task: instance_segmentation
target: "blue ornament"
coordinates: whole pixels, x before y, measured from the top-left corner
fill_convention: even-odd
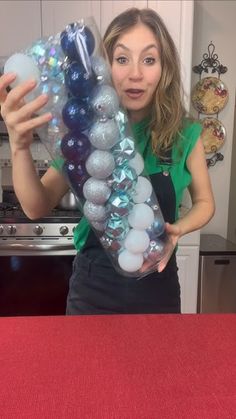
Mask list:
[[[61,151],[63,155],[66,159],[70,161],[77,162],[85,161],[90,153],[91,146],[87,136],[82,133],[75,131],[71,131],[73,132],[68,132],[63,138],[61,141]]]
[[[114,190],[123,191],[131,190],[136,184],[137,175],[135,169],[125,164],[126,165],[116,167],[113,172],[109,181],[109,184],[111,184]]]
[[[165,229],[165,223],[163,219],[163,217],[159,218],[155,218],[155,219],[152,225],[146,229],[147,232],[151,240],[155,240],[156,238],[164,233]]]
[[[71,94],[82,99],[83,98],[87,98],[89,94],[90,94],[96,83],[96,79],[92,73],[88,73],[84,67],[80,62],[76,62],[74,61],[65,68],[65,83]]]
[[[81,196],[83,196],[83,186],[85,182],[88,178],[89,177],[86,170],[84,162],[78,163],[67,161],[64,165],[63,169],[69,181],[72,188],[76,195]]]
[[[90,29],[86,26],[82,26],[77,23],[73,23],[66,26],[65,30],[61,34],[60,39],[61,37],[61,46],[64,53],[71,61],[78,61],[78,60],[82,61],[92,54],[94,50],[95,44],[95,39]]]
[[[62,110],[62,117],[65,124],[69,129],[74,130],[84,131],[84,130],[88,129],[92,121],[93,114],[91,109],[87,103],[81,101],[77,98],[70,98],[64,106]]]
[[[127,193],[118,191],[120,192],[114,192],[110,197],[107,206],[109,211],[115,214],[122,216],[127,216],[133,207],[134,203],[130,200],[130,196]]]

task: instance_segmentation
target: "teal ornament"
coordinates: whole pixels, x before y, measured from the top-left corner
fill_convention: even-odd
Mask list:
[[[129,225],[127,219],[128,218],[123,217],[113,214],[109,219],[105,231],[106,235],[112,238],[119,238],[119,240],[123,240],[127,234],[129,230]]]
[[[119,107],[119,100],[116,92],[114,88],[108,85],[101,85],[94,89],[91,99],[91,105],[94,112],[97,116],[98,117],[103,120],[109,118],[113,118],[118,111]]]
[[[123,191],[127,191],[135,187],[137,177],[136,172],[135,170],[127,165],[122,165],[124,166],[120,166],[116,167],[112,174],[110,182],[112,184],[112,188],[115,190]]]
[[[114,239],[110,237],[105,234],[100,238],[101,245],[102,244],[104,248],[104,249],[110,252],[118,252],[121,248],[122,246],[118,239]]]
[[[135,154],[135,144],[134,140],[130,137],[126,137],[123,139],[114,146],[112,150],[113,155],[116,162],[116,164],[120,165],[126,161],[131,159]]]
[[[125,134],[127,131],[128,125],[129,123],[127,115],[124,111],[120,109],[116,114],[115,117],[115,119],[118,125],[120,132],[125,135]]]
[[[124,192],[117,191],[112,194],[109,199],[108,204],[108,210],[112,212],[117,215],[124,216],[128,215],[134,205],[130,199],[130,196],[128,195]]]
[[[94,123],[89,133],[89,139],[92,145],[96,148],[102,150],[108,150],[112,148],[116,143],[119,139],[119,131],[118,127],[116,123],[113,119],[111,120],[107,119],[109,120],[99,121],[95,123]]]

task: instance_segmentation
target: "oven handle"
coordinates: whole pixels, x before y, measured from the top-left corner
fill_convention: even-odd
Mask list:
[[[13,250],[25,252],[30,251],[52,251],[56,251],[75,250],[74,246],[73,245],[63,244],[27,244],[13,243],[9,243],[11,244],[2,245],[1,243],[0,247],[0,251],[8,251]]]

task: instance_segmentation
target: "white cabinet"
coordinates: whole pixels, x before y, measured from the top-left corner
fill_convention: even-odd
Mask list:
[[[0,1],[0,57],[7,57],[13,53],[22,49],[24,49],[36,39],[41,38],[41,4],[40,0],[22,1],[13,0],[9,1]]]
[[[181,289],[181,309],[182,313],[197,313],[197,300],[198,278],[199,254],[200,232],[199,231],[188,234],[180,239],[177,254],[177,263],[179,270],[178,272]]]

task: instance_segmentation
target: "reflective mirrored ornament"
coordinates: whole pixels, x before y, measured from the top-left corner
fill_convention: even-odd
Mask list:
[[[89,55],[89,56],[93,53],[95,45],[95,40],[93,35],[90,29],[86,26],[82,25],[82,26],[77,23],[73,23],[66,26],[65,30],[61,34],[60,39],[61,37],[61,46],[64,53],[71,61],[81,61],[81,56]]]
[[[112,238],[119,238],[119,240],[123,240],[127,234],[129,230],[129,226],[127,218],[121,217],[117,215],[113,214],[109,217],[105,231],[106,235]]]
[[[153,223],[154,219],[154,215],[153,211],[148,205],[144,203],[139,203],[141,204],[135,204],[132,209],[128,217],[129,225],[135,229],[141,230],[145,230],[147,228]]]
[[[156,217],[152,225],[146,229],[147,232],[151,240],[153,240],[157,238],[158,236],[162,235],[165,229],[165,223],[162,216],[160,218]]]
[[[153,188],[151,183],[147,178],[142,176],[138,176],[136,185],[135,185],[133,190],[132,193],[132,198],[135,203],[142,203],[146,201],[151,196]]]
[[[145,230],[141,230],[131,229],[128,233],[125,239],[124,244],[125,248],[131,252],[134,253],[143,253],[148,247],[150,242],[150,238]]]
[[[86,162],[86,167],[87,171],[90,175],[90,176],[94,177],[98,179],[105,179],[109,177],[113,171],[115,166],[114,158],[113,158],[112,154],[107,151],[96,150],[91,153]]]
[[[107,119],[107,120],[95,122],[92,126],[90,131],[89,134],[89,139],[92,145],[96,148],[102,150],[108,150],[112,148],[116,143],[119,139],[119,132],[118,127],[116,123],[113,119]]]
[[[112,118],[118,112],[119,106],[119,102],[117,94],[113,87],[112,87],[108,85],[102,85],[96,88],[95,87],[93,94],[91,98],[91,105],[96,115],[101,119]]]
[[[69,129],[74,130],[84,131],[84,130],[88,129],[91,123],[93,115],[91,108],[85,102],[81,102],[78,98],[72,98],[67,101],[62,110],[62,117],[65,124]]]
[[[136,171],[127,165],[122,165],[124,166],[117,166],[114,170],[111,177],[111,181],[112,187],[114,190],[125,191],[129,190],[135,186],[136,182]]]
[[[120,165],[126,161],[132,158],[135,154],[135,145],[134,140],[130,137],[125,137],[113,147],[112,152],[114,156],[116,163],[116,164]]]
[[[84,196],[87,200],[92,202],[96,204],[104,204],[108,199],[111,193],[111,190],[107,184],[106,181],[101,180],[91,177],[85,183],[83,187],[83,192]]]
[[[100,222],[106,219],[106,211],[105,207],[101,205],[95,204],[89,201],[85,201],[83,208],[83,211],[86,218],[90,221]]]
[[[141,267],[143,263],[144,259],[142,254],[136,254],[132,253],[126,249],[119,254],[118,259],[119,266],[125,271],[128,272],[134,272],[138,271]]]
[[[108,209],[115,214],[122,215],[120,216],[125,216],[129,213],[133,206],[133,204],[131,200],[130,201],[130,197],[127,193],[118,191],[120,192],[114,192],[110,197],[108,203]]]

